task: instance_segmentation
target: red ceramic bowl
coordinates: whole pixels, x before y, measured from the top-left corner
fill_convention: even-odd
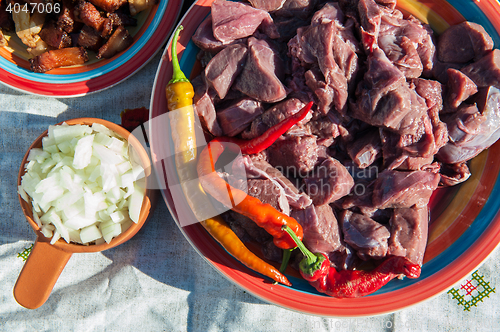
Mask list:
[[[210,265],[231,281],[262,300],[296,311],[324,316],[368,316],[396,311],[428,299],[446,291],[478,267],[496,247],[500,240],[500,181],[498,177],[500,169],[500,144],[497,143],[470,162],[471,178],[462,185],[435,191],[430,203],[431,219],[427,249],[420,279],[394,280],[372,295],[353,299],[337,299],[320,294],[306,282],[292,274],[287,275],[293,286],[274,285],[266,278],[250,270],[233,258],[197,223],[184,227],[180,226],[196,221],[177,220],[180,228],[188,241]],[[494,0],[468,1],[446,0],[402,0],[397,3],[399,8],[427,23],[438,33],[444,31],[449,25],[468,20],[482,24],[492,37],[496,45],[500,45],[500,4]],[[197,48],[190,39],[196,28],[209,13],[212,0],[199,0],[191,8],[180,23],[184,26],[177,48],[182,70],[193,78],[200,72],[200,65],[196,60]],[[151,120],[167,110],[164,89],[172,75],[170,50],[166,49],[157,72],[150,109]],[[160,160],[170,152],[169,133],[152,125],[150,129],[152,158],[155,167],[163,164],[166,170],[175,170],[172,160]],[[166,203],[175,218],[180,215],[173,203],[172,192],[167,186],[162,192]]]
[[[152,59],[165,43],[177,19],[182,7],[183,0],[161,0],[151,8],[139,13],[135,16],[138,22],[136,27],[127,28],[134,39],[133,44],[123,51],[109,59],[96,60],[91,54],[89,62],[83,65],[74,66],[54,69],[46,73],[34,73],[29,70],[29,64],[28,59],[32,57],[26,52],[26,47],[14,33],[8,34],[9,42],[6,47],[0,47],[0,82],[15,89],[25,92],[39,95],[57,97],[76,97],[99,91],[116,85],[134,74]]]

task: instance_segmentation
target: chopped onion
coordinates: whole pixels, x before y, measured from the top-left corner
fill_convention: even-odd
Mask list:
[[[138,221],[145,193],[144,186],[138,184],[138,180],[144,177],[144,169],[130,158],[128,142],[101,124],[68,126],[65,122],[61,126],[50,126],[46,137],[42,138],[42,147],[30,150],[25,167],[26,171],[18,188],[19,195],[33,206],[33,218],[45,236],[51,238],[52,245],[61,237],[67,242],[86,244],[108,243],[134,223]]]

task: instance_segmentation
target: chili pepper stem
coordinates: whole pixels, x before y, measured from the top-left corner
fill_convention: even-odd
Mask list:
[[[283,274],[287,266],[291,256],[291,252],[295,249],[287,249],[283,250],[283,256],[282,263],[279,270]]]
[[[282,230],[286,231],[294,241],[301,252],[303,253],[307,260],[307,265],[311,265],[318,261],[319,258],[309,250],[307,249],[303,243],[296,235],[287,225],[282,225]]]
[[[177,55],[177,41],[181,30],[183,30],[183,26],[179,25],[174,34],[172,41],[172,49],[171,47],[172,55],[172,59],[173,73],[172,78],[169,82],[169,84],[171,84],[179,82],[189,82],[185,75],[180,68],[180,66]]]

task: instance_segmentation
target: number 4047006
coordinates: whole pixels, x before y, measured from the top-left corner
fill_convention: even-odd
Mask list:
[[[60,13],[61,9],[61,4],[56,2],[57,3],[30,3],[29,6],[26,2],[23,6],[19,3],[14,3],[10,2],[6,7],[6,11],[11,13],[15,13],[17,14],[21,12],[29,13],[33,13],[37,12],[43,14]]]

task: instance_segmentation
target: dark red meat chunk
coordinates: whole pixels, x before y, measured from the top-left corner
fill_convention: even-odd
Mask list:
[[[322,162],[306,177],[303,180],[305,184],[305,191],[311,198],[316,206],[317,205],[329,204],[349,194],[354,184],[354,180],[345,167],[340,162],[333,158],[329,157]]]
[[[342,223],[343,240],[357,251],[357,255],[362,259],[366,260],[370,258],[379,259],[386,256],[388,249],[388,239],[391,235],[387,227],[366,216],[346,210],[343,210],[339,217]]]
[[[460,70],[467,76],[479,87],[483,87],[494,86],[500,89],[500,50],[496,49],[487,54],[479,60],[461,69]]]
[[[316,206],[312,205],[302,210],[293,210],[290,215],[299,222],[303,228],[304,234],[304,244],[313,252],[322,252],[328,254],[342,248],[341,237],[338,223],[332,209],[329,205]]]
[[[447,72],[448,72],[447,92],[447,99],[448,105],[452,108],[458,108],[460,104],[478,91],[476,84],[469,78],[461,72],[455,69],[450,68]]]
[[[437,47],[438,59],[443,62],[460,63],[465,63],[474,59],[477,60],[484,56],[489,51],[493,50],[493,41],[481,25],[471,22],[463,22],[463,23],[449,27],[439,38]]]
[[[390,229],[391,233],[389,241],[388,255],[405,256],[414,263],[421,265],[423,261],[425,250],[427,244],[429,215],[427,205],[420,208],[396,208],[390,221]]]
[[[247,54],[247,47],[242,44],[229,45],[212,58],[205,68],[205,76],[208,83],[217,93],[222,100],[225,97],[236,78],[241,72],[245,63]]]
[[[390,208],[408,208],[413,206],[422,207],[427,205],[432,194],[439,184],[440,178],[439,174],[425,171],[415,171],[409,172],[384,170],[379,176],[374,185],[372,200],[374,206],[381,209]]]
[[[279,78],[282,72],[283,64],[281,59],[277,53],[269,44],[264,41],[259,41],[254,38],[250,38],[249,43],[249,48],[246,62],[241,73],[236,80],[234,84],[235,89],[252,98],[264,102],[275,102],[283,100],[287,94],[285,87]]]
[[[257,118],[264,110],[261,102],[247,98],[243,98],[232,103],[228,106],[222,109],[217,111],[217,118],[224,135],[230,136],[234,136],[245,130],[255,118]]]
[[[268,148],[269,158],[270,164],[279,169],[285,176],[290,178],[303,177],[313,169],[317,162],[318,158],[318,150],[315,136],[292,136],[290,137],[278,139],[275,143]]]
[[[242,3],[222,0],[215,0],[211,6],[213,34],[215,38],[225,44],[241,38],[250,36],[261,26],[267,35],[272,38],[277,38],[279,35],[271,17],[266,11],[250,7]]]

